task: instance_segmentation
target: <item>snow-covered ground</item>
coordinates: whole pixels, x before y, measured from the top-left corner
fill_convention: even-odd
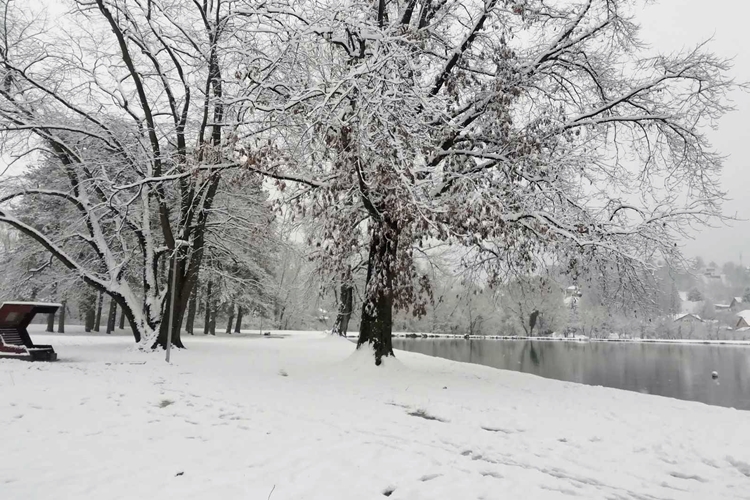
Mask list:
[[[630,392],[574,384],[402,352],[378,369],[367,352],[355,352],[351,341],[312,333],[272,339],[255,336],[188,337],[188,350],[173,352],[173,364],[165,364],[162,353],[146,354],[133,351],[128,336],[34,335],[35,343],[54,345],[61,359],[55,363],[32,363],[0,359],[0,499],[294,499],[498,499],[750,499],[750,413]]]

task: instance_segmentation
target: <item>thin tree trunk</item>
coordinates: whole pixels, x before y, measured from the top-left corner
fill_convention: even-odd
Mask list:
[[[341,284],[340,295],[340,301],[336,320],[332,330],[332,334],[346,337],[348,331],[348,327],[353,308],[353,288],[351,284],[345,282]]]
[[[216,323],[217,315],[218,311],[214,302],[212,305],[212,310],[210,320],[209,328],[209,332],[210,334],[215,336],[216,334]]]
[[[229,316],[226,331],[227,335],[232,333],[232,329],[234,317],[234,303],[231,303],[229,307]]]
[[[65,333],[65,329],[66,307],[66,300],[62,300],[61,305],[58,323],[58,333]]]
[[[285,330],[287,329],[288,319],[285,318],[286,306],[287,305],[283,305],[281,308],[278,322],[279,328]]]
[[[52,313],[47,315],[47,321],[46,332],[54,332],[54,321],[55,315],[56,314]]]
[[[110,298],[109,311],[107,319],[106,332],[107,334],[111,334],[115,330],[117,306],[115,300],[112,298]]]
[[[55,314],[49,314],[47,318],[47,323],[46,332],[54,332],[54,320]],[[52,286],[52,292],[53,296],[57,296],[57,285],[55,282]]]
[[[85,332],[91,332],[94,326],[95,320],[95,316],[96,312],[93,306],[89,306],[85,311]]]
[[[393,310],[393,284],[397,256],[398,240],[398,226],[386,220],[378,222],[372,230],[368,261],[368,265],[365,298],[362,309],[359,337],[357,344],[357,349],[366,344],[371,345],[374,351],[375,365],[381,365],[383,357],[394,356],[392,345]]]
[[[212,283],[210,280],[207,285],[206,291],[205,308],[204,333],[204,335],[208,334],[210,329],[211,309],[211,301]]]
[[[136,322],[133,307],[125,299],[125,297],[116,293],[110,295],[111,300],[114,300],[116,304],[126,317],[131,328],[134,339],[136,343],[140,342],[144,333],[142,330],[141,325]]]
[[[240,305],[237,310],[237,315],[234,332],[237,333],[241,333],[241,330],[243,315],[244,312],[242,306]]]
[[[125,315],[123,310],[120,315],[119,324],[119,328],[120,330],[124,330],[125,326]]]
[[[186,322],[186,326],[185,331],[191,335],[194,335],[194,323],[197,307],[198,284],[197,283],[191,293],[188,304],[188,308]]]
[[[100,332],[101,320],[102,311],[103,307],[103,294],[100,290],[98,293],[97,303],[96,314],[95,318],[94,331]]]

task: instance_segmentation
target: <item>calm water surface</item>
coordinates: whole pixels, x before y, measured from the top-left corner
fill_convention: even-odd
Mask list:
[[[544,377],[592,385],[604,386],[746,410],[750,410],[750,347],[742,346],[654,344],[637,343],[566,342],[442,339],[393,339],[394,348],[422,353],[453,360],[530,373]],[[712,371],[717,371],[720,377],[714,381],[711,376]]]

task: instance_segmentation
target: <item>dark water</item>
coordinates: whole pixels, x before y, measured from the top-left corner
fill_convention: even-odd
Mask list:
[[[394,339],[394,348],[422,353],[453,360],[530,373],[544,377],[592,385],[604,386],[746,410],[750,410],[750,347],[736,346],[634,343],[572,342],[440,339]],[[720,378],[713,380],[711,374],[716,370]]]

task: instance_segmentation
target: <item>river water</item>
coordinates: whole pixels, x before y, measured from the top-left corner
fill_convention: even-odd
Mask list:
[[[543,377],[592,385],[597,385],[741,409],[750,411],[750,346],[634,343],[480,340],[446,339],[409,339],[393,338],[394,348],[460,361],[535,374]],[[712,371],[718,372],[719,377],[713,380]]]

